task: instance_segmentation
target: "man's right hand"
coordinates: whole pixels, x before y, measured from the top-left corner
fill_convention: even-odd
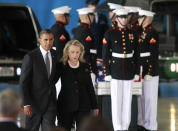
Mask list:
[[[32,109],[30,105],[26,105],[28,106],[24,106],[24,114],[30,117],[32,116]]]

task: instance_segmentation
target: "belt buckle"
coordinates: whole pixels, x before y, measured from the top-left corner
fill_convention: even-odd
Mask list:
[[[127,54],[124,54],[124,58],[127,58]]]

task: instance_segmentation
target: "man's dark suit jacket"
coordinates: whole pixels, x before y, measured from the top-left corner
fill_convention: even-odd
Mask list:
[[[0,122],[0,131],[28,131],[28,130],[20,128],[13,122]]]
[[[27,105],[31,105],[32,107],[33,112],[38,112],[43,113],[47,109],[49,101],[53,100],[56,104],[56,91],[55,84],[57,80],[56,73],[57,72],[56,67],[57,60],[56,56],[56,52],[53,50],[52,49],[50,50],[52,58],[52,69],[51,74],[49,80],[48,78],[46,66],[41,52],[40,49],[41,48],[38,48],[34,50],[26,55],[25,55],[22,67],[22,71],[20,79],[20,86],[22,89],[22,91],[24,99],[24,106]]]

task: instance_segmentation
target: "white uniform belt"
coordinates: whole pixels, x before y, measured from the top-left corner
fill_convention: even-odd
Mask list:
[[[150,52],[146,52],[144,53],[140,53],[140,57],[145,57],[150,56]]]
[[[97,53],[97,50],[93,49],[90,49],[90,53],[95,54]]]
[[[125,54],[114,53],[113,51],[112,55],[113,57],[122,58],[132,58],[133,57],[133,53]]]

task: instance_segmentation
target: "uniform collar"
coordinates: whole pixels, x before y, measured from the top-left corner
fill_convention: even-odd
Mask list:
[[[65,24],[59,21],[56,21],[56,23],[60,28],[61,26],[61,28],[65,26]]]
[[[137,20],[135,23],[131,23],[130,26],[131,29],[136,28],[134,27],[139,27],[139,24]]]
[[[116,29],[120,31],[126,31],[127,29],[127,27],[122,28],[117,26],[117,28]]]
[[[149,25],[144,28],[143,27],[143,31],[145,31],[151,29],[152,29],[152,25],[151,24]]]
[[[80,23],[80,27],[81,26],[86,29],[89,29],[89,24],[84,23]]]

